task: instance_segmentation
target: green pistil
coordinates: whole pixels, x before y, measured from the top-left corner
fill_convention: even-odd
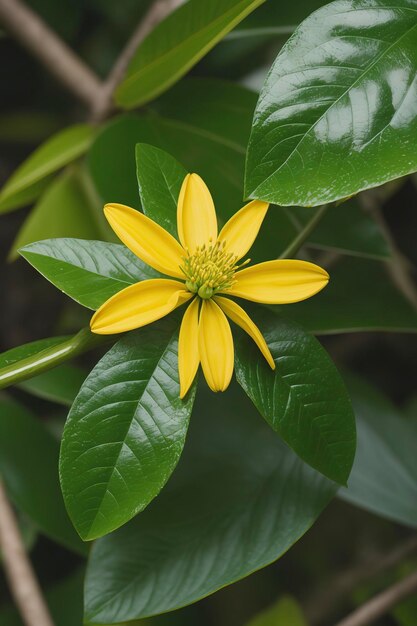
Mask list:
[[[225,242],[217,242],[214,244],[210,243],[197,248],[193,254],[183,258],[184,263],[181,269],[185,276],[187,289],[192,293],[198,294],[203,299],[209,299],[218,292],[231,288],[234,283],[234,277],[235,271],[239,268],[236,264],[237,260],[237,256],[227,252]]]

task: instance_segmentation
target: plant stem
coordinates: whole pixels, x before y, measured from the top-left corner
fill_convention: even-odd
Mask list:
[[[318,208],[318,209],[304,227],[280,256],[279,259],[293,258],[308,239],[311,234],[315,229],[327,212],[331,205],[327,204]]]
[[[346,618],[339,622],[336,626],[370,626],[373,622],[387,613],[396,605],[403,600],[417,592],[417,571],[414,572],[399,582],[393,585],[374,597]]]
[[[113,93],[123,78],[129,64],[135,52],[138,47],[153,29],[157,25],[166,17],[183,3],[183,0],[156,0],[149,8],[142,19],[137,26],[115,63],[108,76],[102,85],[100,97],[97,100],[92,110],[91,121],[97,123],[102,121],[111,113],[114,106],[113,101]]]
[[[417,550],[417,535],[413,535],[404,542],[391,550],[382,552],[355,565],[339,574],[334,575],[332,579],[320,584],[318,588],[307,601],[304,608],[309,624],[315,626],[329,619],[338,607],[348,599],[355,589],[368,580],[374,579],[404,561]]]
[[[5,573],[7,577],[12,594],[25,626],[54,626],[39,585],[25,549],[14,512],[7,497],[3,484],[0,479],[0,545]]]
[[[111,337],[98,335],[91,333],[89,329],[85,328],[80,331],[75,335],[59,344],[46,349],[34,355],[30,356],[15,363],[0,369],[0,389],[19,383],[23,381],[55,367],[87,351],[111,341]]]
[[[29,50],[68,90],[92,109],[100,96],[101,81],[96,75],[49,27],[32,9],[19,0],[0,0],[0,19],[5,28],[13,34],[19,42]]]

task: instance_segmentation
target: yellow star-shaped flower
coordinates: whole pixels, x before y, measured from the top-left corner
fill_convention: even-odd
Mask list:
[[[91,331],[100,334],[113,334],[139,328],[160,319],[184,303],[191,301],[184,314],[179,334],[179,360],[180,398],[184,397],[192,384],[200,363],[209,387],[214,391],[224,391],[230,383],[234,366],[234,353],[232,333],[226,315],[249,334],[261,351],[271,368],[276,367],[269,349],[260,331],[243,309],[227,296],[235,296],[255,302],[270,304],[283,304],[297,302],[312,296],[324,288],[329,279],[328,273],[317,265],[299,260],[274,260],[243,268],[238,263],[251,247],[258,233],[270,205],[261,201],[252,201],[233,216],[218,234],[217,220],[212,197],[203,180],[197,174],[188,174],[182,184],[177,209],[177,229],[180,243],[162,227],[135,209],[119,204],[107,204],[104,210],[109,223],[122,242],[145,263],[171,278],[149,279],[127,287],[106,301],[91,318]]]

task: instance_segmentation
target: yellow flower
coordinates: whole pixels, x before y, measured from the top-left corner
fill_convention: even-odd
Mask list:
[[[171,278],[149,279],[130,286],[117,293],[103,304],[91,318],[91,331],[100,334],[113,334],[138,328],[160,319],[184,303],[191,301],[184,314],[179,334],[179,360],[180,398],[184,397],[192,384],[200,363],[208,384],[213,391],[224,391],[230,383],[234,365],[233,337],[226,315],[249,334],[259,348],[272,369],[276,367],[269,349],[260,331],[247,314],[237,303],[225,296],[235,296],[255,302],[281,304],[297,302],[314,295],[326,285],[329,279],[327,272],[315,264],[298,260],[274,260],[241,269],[247,263],[238,264],[254,242],[268,209],[268,203],[252,200],[229,220],[219,234],[213,200],[203,180],[197,174],[188,174],[183,182],[178,202],[177,223],[179,242],[159,225],[135,209],[119,204],[107,204],[103,209],[112,228],[124,244],[144,262]]]

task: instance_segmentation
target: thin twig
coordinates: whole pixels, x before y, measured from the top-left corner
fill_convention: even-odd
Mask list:
[[[303,228],[290,244],[279,257],[280,259],[293,258],[307,240],[308,238],[323,218],[330,207],[329,203],[318,208],[312,216],[310,220]]]
[[[409,263],[398,247],[395,240],[392,235],[381,210],[378,195],[374,192],[370,191],[360,195],[359,199],[362,205],[373,217],[376,222],[379,226],[389,246],[391,254],[391,261],[388,265],[388,269],[394,282],[398,288],[413,306],[417,311],[417,287],[409,271]]]
[[[137,48],[154,28],[158,24],[169,14],[182,4],[184,0],[158,0],[151,5],[133,33],[133,34],[125,47],[122,51],[103,85],[99,96],[92,111],[92,121],[97,122],[102,121],[111,113],[113,106],[112,96],[116,88],[123,78],[129,64]]]
[[[337,624],[336,626],[369,626],[373,623],[380,617],[386,614],[396,605],[411,595],[417,592],[417,570],[399,582],[393,585],[374,597]]]
[[[39,585],[25,550],[15,515],[9,502],[2,482],[0,480],[0,544],[5,572],[10,586],[11,591],[25,626],[54,626],[47,607],[43,599]]]
[[[101,82],[89,67],[59,38],[37,14],[19,0],[0,0],[0,20],[4,27],[9,31],[68,89],[91,109],[95,106],[101,92]]]
[[[368,580],[373,579],[404,561],[407,557],[417,550],[417,536],[412,536],[403,543],[387,553],[378,554],[378,556],[354,566],[320,586],[318,590],[305,605],[305,612],[311,625],[319,624],[325,619],[331,616],[333,612],[359,585]]]

